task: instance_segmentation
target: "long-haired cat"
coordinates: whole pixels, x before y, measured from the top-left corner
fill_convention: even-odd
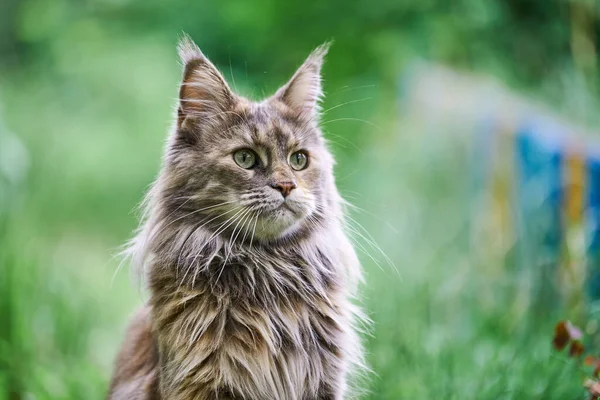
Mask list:
[[[342,201],[334,184],[333,159],[319,126],[319,104],[321,96],[321,68],[328,45],[317,48],[284,86],[269,98],[256,103],[233,93],[220,73],[191,40],[185,37],[178,46],[184,69],[176,118],[166,149],[162,169],[147,198],[144,220],[129,250],[141,269],[150,293],[148,304],[134,317],[117,360],[108,399],[197,399],[292,400],[343,399],[351,396],[356,373],[364,369],[362,349],[355,327],[362,314],[352,302],[360,276],[359,261],[343,229]]]

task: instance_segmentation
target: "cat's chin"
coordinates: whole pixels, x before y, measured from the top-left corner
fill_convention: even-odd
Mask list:
[[[296,223],[283,230],[265,230],[256,233],[255,240],[257,242],[269,243],[276,242],[293,237],[300,227],[300,223]]]
[[[302,218],[298,216],[295,212],[283,207],[281,207],[271,212],[267,215],[259,217],[254,234],[255,234],[255,239],[261,241],[277,241],[291,236],[300,229]]]

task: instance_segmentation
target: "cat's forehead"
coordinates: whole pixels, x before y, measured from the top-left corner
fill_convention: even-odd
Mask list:
[[[239,102],[234,112],[242,117],[241,123],[237,132],[243,134],[250,142],[267,147],[276,146],[283,146],[290,147],[308,145],[314,142],[315,134],[312,130],[310,125],[299,119],[294,115],[284,106],[276,102],[264,101],[266,102],[252,102],[247,100]]]

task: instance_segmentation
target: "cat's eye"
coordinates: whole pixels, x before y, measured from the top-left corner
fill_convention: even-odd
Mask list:
[[[302,170],[306,168],[308,164],[308,155],[303,151],[297,151],[290,156],[289,163],[290,165],[293,169],[298,171]]]
[[[233,156],[235,162],[242,168],[247,169],[251,169],[256,165],[257,161],[257,157],[255,153],[251,150],[247,149],[243,149],[235,152]]]

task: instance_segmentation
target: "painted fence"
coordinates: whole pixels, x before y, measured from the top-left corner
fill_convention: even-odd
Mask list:
[[[527,273],[534,283],[530,289],[530,297],[547,308],[552,308],[561,303],[572,302],[575,292],[593,313],[600,309],[600,139],[563,120],[541,107],[512,94],[499,84],[488,80],[459,74],[440,67],[421,64],[411,69],[403,78],[401,88],[402,110],[413,117],[429,121],[436,120],[439,126],[455,125],[469,143],[473,157],[471,172],[474,186],[484,191],[484,206],[474,208],[478,212],[483,213],[493,228],[492,234],[504,239],[502,251],[515,253],[522,273]]]

